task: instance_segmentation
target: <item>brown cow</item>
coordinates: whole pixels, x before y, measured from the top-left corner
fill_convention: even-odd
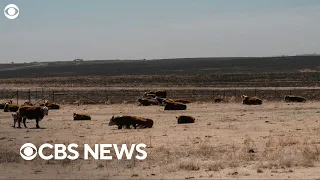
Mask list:
[[[191,102],[186,100],[180,99],[174,99],[174,102],[178,102],[180,103],[187,104]]]
[[[262,100],[260,98],[256,97],[251,97],[244,95],[242,95],[243,103],[243,104],[250,105],[260,105],[262,104]]]
[[[26,103],[25,101],[23,105],[28,106],[33,106],[33,105],[30,101],[26,101]]]
[[[147,106],[154,105],[158,105],[158,102],[154,100],[148,99],[143,99],[139,98],[138,101],[140,104],[138,105]]]
[[[162,105],[163,106],[167,103],[174,103],[175,101],[173,99],[167,98],[156,97],[155,99],[158,101],[159,105]]]
[[[54,102],[49,102],[46,100],[45,99],[45,103],[40,104],[40,106],[45,106],[49,108],[50,109],[60,109],[60,106]]]
[[[27,128],[26,123],[26,119],[33,120],[31,119],[35,119],[36,121],[36,127],[39,128],[39,121],[41,121],[44,117],[44,116],[48,115],[48,110],[50,110],[46,107],[34,106],[21,106],[16,113],[12,114],[13,120],[14,120],[14,124],[13,126],[14,128],[17,121],[18,123],[18,128],[21,128],[20,124],[23,118],[23,123],[25,128]]]
[[[187,106],[185,104],[174,102],[167,102],[169,103],[165,103],[164,111],[165,110],[186,110]]]
[[[18,110],[20,106],[19,105],[11,104],[6,103],[4,107],[4,112],[16,112]]]
[[[73,116],[74,120],[91,120],[91,116],[87,115],[89,114],[84,114],[74,113]]]
[[[142,128],[152,128],[153,124],[153,120],[151,119],[146,118],[142,117],[134,116],[122,116],[116,117],[112,116],[108,125],[110,126],[115,125],[119,126],[118,127],[118,129],[122,129],[122,126],[126,126],[129,130],[131,125],[136,129],[137,127]]]
[[[2,103],[0,103],[0,109],[4,109],[5,105],[8,104],[12,104],[12,100],[9,100],[9,101]]]
[[[158,97],[165,98],[166,98],[167,92],[166,90],[156,90],[158,91],[153,91],[147,92],[144,94],[145,96],[149,95],[150,97],[151,94]]]
[[[191,116],[187,116],[183,115],[175,118],[177,118],[177,120],[178,124],[193,123],[195,122],[195,118]]]
[[[145,95],[147,99],[152,99],[156,97],[156,95],[154,94],[147,94]]]

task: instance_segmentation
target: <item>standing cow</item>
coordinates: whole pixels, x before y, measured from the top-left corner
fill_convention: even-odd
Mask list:
[[[26,119],[33,120],[31,119],[35,119],[36,121],[36,127],[39,128],[39,121],[41,121],[44,117],[44,116],[48,115],[48,107],[44,106],[45,107],[35,106],[21,106],[16,113],[12,114],[13,120],[14,120],[14,124],[13,126],[14,128],[17,121],[18,123],[18,128],[21,128],[20,124],[23,118],[23,123],[25,128],[27,128],[26,123]]]

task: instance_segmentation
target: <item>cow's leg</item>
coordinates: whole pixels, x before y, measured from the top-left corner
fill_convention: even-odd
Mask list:
[[[17,120],[14,120],[14,123],[12,127],[16,128],[15,127],[15,125]]]
[[[23,119],[19,118],[18,119],[18,128],[21,128],[21,120]]]
[[[36,128],[40,128],[39,125],[39,118],[37,118],[36,121]]]
[[[122,129],[122,125],[118,125],[118,129]]]
[[[127,130],[128,129],[132,129],[129,127],[132,125],[126,125]]]
[[[25,128],[27,128],[26,123],[26,118],[23,118],[23,123]]]
[[[137,127],[137,124],[133,124],[134,129],[138,128]]]

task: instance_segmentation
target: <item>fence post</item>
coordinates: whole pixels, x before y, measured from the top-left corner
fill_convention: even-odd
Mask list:
[[[44,89],[42,87],[41,94],[41,99],[45,98],[44,97]]]
[[[16,92],[17,104],[18,106],[19,93],[18,89]]]
[[[28,93],[28,101],[31,102],[31,93],[29,88]]]
[[[257,89],[255,87],[255,97],[257,93]]]
[[[234,95],[236,98],[236,87],[234,91]]]
[[[108,92],[109,91],[105,90],[106,102],[109,100]],[[140,94],[139,93],[139,95],[140,95]]]
[[[35,95],[35,97],[36,101],[35,99],[36,103],[38,99],[38,92],[36,88]]]
[[[55,96],[54,98],[55,94],[53,89],[52,94],[52,100],[54,103],[55,100]]]
[[[277,100],[276,91],[276,86],[275,88],[274,95],[274,99]]]

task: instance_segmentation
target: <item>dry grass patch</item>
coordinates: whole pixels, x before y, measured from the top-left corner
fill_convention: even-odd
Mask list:
[[[7,148],[0,148],[0,164],[13,163],[19,163],[21,161],[21,157],[20,154],[12,150],[10,150]]]
[[[179,169],[182,170],[192,171],[196,171],[200,170],[200,165],[194,161],[190,160],[186,161],[183,161],[179,163]]]
[[[298,141],[303,138],[297,136],[296,138],[291,136],[287,137],[286,136],[282,137],[276,137],[270,136],[268,141],[267,141],[265,150],[261,153],[260,158],[261,161],[265,162],[264,167],[267,168],[287,168],[300,166],[305,167],[313,167],[318,160],[319,162],[320,156],[320,146],[315,144],[311,144],[310,142],[306,141]]]
[[[219,171],[226,168],[225,165],[226,165],[225,162],[221,161],[217,161],[213,162],[207,163],[206,168],[207,171]]]

